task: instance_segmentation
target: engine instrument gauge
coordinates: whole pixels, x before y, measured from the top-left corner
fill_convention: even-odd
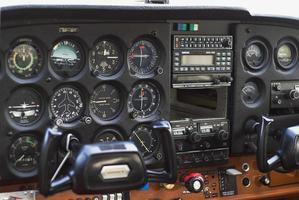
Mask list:
[[[255,82],[250,81],[246,83],[245,84],[242,89],[241,96],[242,101],[246,104],[251,105],[249,104],[253,104],[257,102],[261,95],[261,93],[259,87]]]
[[[263,43],[259,42],[253,42],[255,43],[251,43],[245,50],[245,60],[248,67],[253,70],[259,70],[263,68],[264,66],[264,64],[268,56],[267,53],[268,52],[266,47]]]
[[[111,76],[117,73],[120,69],[123,63],[123,54],[120,47],[114,42],[113,42],[109,40],[102,40],[98,42],[92,47],[89,59],[90,69],[92,73],[96,76],[104,76],[106,77]]]
[[[66,39],[60,41],[54,45],[51,51],[50,57],[50,61],[53,71],[57,74],[62,77],[68,78],[72,77],[76,75],[81,71],[84,66],[84,55],[83,50],[79,43],[76,42],[72,40]]]
[[[121,112],[122,106],[122,96],[120,90],[114,86],[110,84],[100,84],[94,91],[90,99],[90,109],[91,113],[98,117],[100,120],[104,120],[105,121],[114,119]]]
[[[19,78],[28,79],[36,76],[41,71],[43,63],[43,57],[41,52],[38,46],[30,39],[19,39],[15,44],[10,51],[8,57],[8,67],[12,74],[13,74]]]
[[[15,90],[9,98],[7,102],[7,111],[9,116],[12,120],[14,122],[22,126],[30,125],[38,121],[40,118],[42,114],[43,108],[42,104],[43,102],[40,94],[35,90],[31,88],[20,88],[16,90]]]
[[[140,152],[143,156],[145,158],[147,158],[151,156],[158,150],[159,146],[159,140],[157,135],[153,132],[152,128],[148,125],[142,124],[143,125],[138,125],[132,132],[129,139],[135,144]]]
[[[94,139],[94,143],[105,142],[112,142],[125,140],[124,139],[122,135],[119,131],[114,129],[108,128],[109,129],[105,129],[97,133]]]
[[[31,172],[37,169],[38,159],[40,154],[39,151],[39,143],[37,139],[33,136],[26,135],[28,136],[22,136],[16,139],[11,145],[9,149],[9,153],[8,158],[10,163],[15,170],[19,172]]]
[[[297,56],[297,52],[296,48],[293,44],[289,43],[285,43],[281,45],[280,45],[277,50],[276,58],[279,65],[281,67],[286,70],[291,68],[294,66],[293,64]]]
[[[59,88],[61,89],[56,90],[51,98],[50,103],[50,109],[55,119],[60,119],[65,123],[69,123],[74,121],[78,119],[82,114],[84,110],[84,105],[81,94],[80,94],[79,90],[73,87],[67,86],[63,87]]]
[[[136,41],[131,47],[128,52],[127,58],[128,66],[131,72],[132,72],[140,76],[145,76],[152,75],[159,66],[160,62],[160,52],[157,46],[152,42],[148,40],[143,39],[143,40]]]
[[[154,84],[146,82],[142,82],[134,86],[129,94],[128,101],[128,112],[131,113],[133,118],[145,118],[149,117],[154,114],[157,110],[160,104],[160,94],[158,89]]]

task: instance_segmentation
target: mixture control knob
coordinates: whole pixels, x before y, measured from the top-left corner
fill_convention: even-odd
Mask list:
[[[185,184],[185,187],[191,192],[198,193],[203,191],[204,185],[204,179],[202,175],[203,174],[197,173],[190,173],[190,174],[184,177],[183,180]]]
[[[201,141],[201,135],[196,131],[195,131],[191,132],[191,134],[189,136],[189,141],[192,143],[197,143]]]
[[[228,132],[224,130],[220,130],[219,133],[219,139],[224,140],[222,141],[228,140],[229,136],[229,133]]]
[[[289,97],[291,100],[295,100],[299,99],[299,92],[296,90],[294,89],[289,92]]]

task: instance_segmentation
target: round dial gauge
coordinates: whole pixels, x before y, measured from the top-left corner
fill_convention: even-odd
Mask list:
[[[245,104],[253,104],[257,102],[260,97],[261,93],[260,90],[258,86],[255,82],[250,81],[245,84],[242,89],[241,96],[242,99]]]
[[[280,45],[277,51],[277,56],[276,54],[278,64],[282,67],[282,68],[287,69],[291,68],[294,60],[295,60],[296,56],[296,48],[290,43],[286,43],[281,45]]]
[[[94,143],[105,142],[111,142],[120,141],[124,140],[124,139],[121,133],[118,131],[114,129],[105,129],[96,134],[95,138],[94,139]]]
[[[156,70],[160,63],[160,54],[159,50],[155,45],[155,44],[147,40],[139,40],[132,45],[128,52],[127,60],[129,69],[133,72],[137,74],[142,76],[145,75],[149,75],[153,74],[155,70]]]
[[[16,44],[14,45],[9,53],[8,58],[8,67],[11,72],[11,73],[20,78],[27,79],[34,77],[41,71],[43,63],[43,58],[40,50],[38,46],[29,39],[26,39],[22,40],[18,40]]]
[[[89,60],[91,72],[96,76],[104,76],[106,77],[111,76],[117,73],[120,69],[123,63],[123,56],[120,47],[115,43],[111,41],[107,40],[102,40],[95,44],[95,45],[91,50]]]
[[[264,67],[263,65],[267,55],[266,56],[267,52],[266,48],[263,44],[259,43],[251,43],[245,50],[245,60],[248,67],[254,70],[258,70]]]
[[[61,40],[53,46],[50,56],[50,60],[52,68],[56,74],[60,75],[59,76],[67,78],[72,77],[78,74],[82,69],[84,65],[84,56],[82,47],[76,42],[72,40]]]
[[[9,98],[7,102],[7,111],[10,118],[16,123],[23,126],[30,125],[34,123],[39,120],[42,114],[42,99],[39,93],[37,93],[34,89],[28,88],[20,88],[13,92],[11,96]]]
[[[140,152],[143,156],[143,157],[147,158],[151,156],[158,150],[159,146],[159,140],[157,135],[155,134],[150,126],[146,125],[143,124],[136,127],[132,132],[129,139],[135,144]]]
[[[50,109],[53,115],[56,119],[61,119],[64,123],[68,123],[74,121],[79,118],[82,114],[84,110],[84,104],[81,96],[79,90],[75,89],[76,88],[66,86],[59,89],[55,91],[51,99],[50,104]]]
[[[9,161],[13,168],[19,172],[29,172],[33,171],[37,169],[38,159],[40,154],[39,151],[39,143],[37,139],[33,136],[22,136],[18,138],[11,144],[11,145],[9,149],[9,156],[8,154]]]
[[[121,93],[119,89],[114,86],[110,84],[100,84],[94,91],[90,99],[90,111],[100,119],[105,121],[113,119],[120,113],[122,108]]]
[[[160,102],[160,95],[159,91],[156,86],[150,83],[143,82],[138,84],[134,86],[129,94],[128,103],[128,112],[131,113],[133,118],[146,118],[154,114],[157,110],[159,106]]]

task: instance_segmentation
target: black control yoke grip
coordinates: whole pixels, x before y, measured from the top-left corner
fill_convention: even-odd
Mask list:
[[[51,179],[53,174],[53,170],[56,166],[50,161],[56,159],[57,153],[57,148],[60,144],[61,139],[63,134],[61,131],[59,131],[58,127],[54,127],[52,128],[48,128],[45,133],[43,142],[41,148],[42,149],[40,157],[39,166],[39,175],[38,179],[40,191],[42,194],[47,195],[51,194],[51,187],[52,189],[51,183]]]
[[[160,136],[160,140],[162,143],[163,150],[165,155],[165,167],[164,169],[159,171],[147,170],[148,177],[148,181],[151,182],[169,183],[173,183],[176,182],[177,178],[177,170],[176,153],[175,148],[174,141],[172,137],[171,124],[167,121],[163,120],[161,121],[156,121],[152,123],[152,127],[154,132],[158,135]]]

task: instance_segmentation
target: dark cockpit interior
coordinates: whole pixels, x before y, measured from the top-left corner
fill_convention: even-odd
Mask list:
[[[244,9],[164,5],[151,1],[143,6],[70,6],[49,5],[5,6],[1,8],[0,53],[0,200],[150,200],[181,200],[222,199],[226,200],[275,199],[298,199],[299,195],[299,101],[299,21],[293,18],[254,16]]]

